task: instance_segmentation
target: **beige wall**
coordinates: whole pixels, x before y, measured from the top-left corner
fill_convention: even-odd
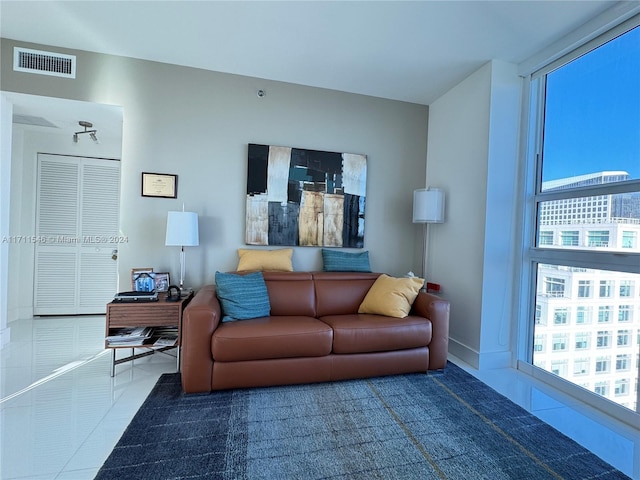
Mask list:
[[[426,162],[428,107],[420,105],[126,58],[57,48],[20,42],[20,46],[77,55],[77,78],[73,80],[15,72],[11,65],[14,41],[3,39],[1,46],[0,90],[122,106],[123,111],[121,231],[130,241],[120,247],[119,269],[121,286],[127,287],[130,267],[151,267],[178,275],[178,251],[164,246],[166,211],[184,208],[199,213],[201,246],[187,249],[187,283],[196,287],[212,282],[216,270],[233,270],[237,263],[236,248],[243,247],[244,229],[247,143],[260,143],[332,151],[367,154],[368,160],[365,249],[369,250],[373,270],[397,275],[420,270],[422,238],[420,226],[411,223],[412,190],[423,187]],[[146,198],[140,196],[140,175],[142,171],[179,174],[178,200]],[[294,250],[294,269],[312,270],[321,268],[320,249],[300,246]],[[27,186],[32,179],[21,176],[18,188],[33,204],[34,191]],[[258,88],[268,92],[264,99],[256,96]],[[30,155],[23,162],[36,162]]]
[[[515,65],[492,60],[430,105],[428,156],[426,176],[428,186],[444,188],[446,194],[445,223],[430,226],[428,279],[442,284],[442,294],[451,301],[451,318],[449,351],[476,367],[509,366],[511,359],[510,334],[516,323],[511,315],[516,286],[513,275],[518,261],[515,250],[516,224],[519,220],[517,194],[519,117],[522,80],[517,74]]]

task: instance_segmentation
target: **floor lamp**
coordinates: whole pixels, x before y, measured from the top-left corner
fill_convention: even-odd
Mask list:
[[[428,187],[429,188],[415,190],[413,198],[413,223],[421,223],[424,225],[423,238],[422,261],[422,276],[426,281],[428,252],[429,230],[429,224],[434,223],[444,223],[444,204],[445,198],[444,191],[440,189]]]
[[[180,257],[180,281],[179,286],[182,294],[184,288],[185,264],[185,257],[184,246],[199,246],[198,217],[196,212],[174,211],[169,211],[167,219],[166,239],[165,246],[181,246]]]

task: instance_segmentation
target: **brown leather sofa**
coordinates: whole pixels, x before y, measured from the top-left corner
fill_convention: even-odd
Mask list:
[[[358,314],[358,309],[369,289],[380,273],[325,272],[263,272],[271,307],[271,317],[221,323],[221,308],[213,285],[203,287],[185,309],[182,328],[181,373],[183,391],[190,393],[236,388],[320,382],[442,369],[446,366],[449,323],[449,302],[431,294],[421,291],[413,304],[410,315],[403,319],[371,314]]]

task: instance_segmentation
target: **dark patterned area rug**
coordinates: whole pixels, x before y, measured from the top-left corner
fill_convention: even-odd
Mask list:
[[[332,383],[225,391],[202,395],[182,394],[179,374],[166,374],[161,377],[97,475],[96,479],[279,479],[401,480],[416,479],[518,479],[628,479],[625,475],[450,362],[443,372],[394,376]]]

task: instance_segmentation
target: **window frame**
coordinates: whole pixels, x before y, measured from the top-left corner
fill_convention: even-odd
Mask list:
[[[595,373],[601,375],[607,374],[611,372],[611,356],[597,356],[595,359]]]
[[[568,333],[552,333],[552,352],[563,352],[569,350],[569,338],[570,338]]]
[[[619,291],[618,296],[621,298],[631,298],[633,297],[634,289],[634,282],[631,280],[622,280],[619,285]]]
[[[630,391],[629,387],[630,383],[628,379],[616,379],[614,383],[614,395],[619,396],[624,396],[629,395]]]
[[[585,280],[579,280],[578,283],[578,298],[592,298],[592,296],[591,292],[593,280],[589,279]]]
[[[559,307],[554,309],[553,316],[553,325],[569,325],[569,307]]]
[[[575,335],[574,346],[574,350],[578,351],[583,350],[589,350],[591,347],[591,332],[577,332]]]
[[[587,230],[587,247],[593,248],[608,247],[610,242],[610,232],[607,230]]]
[[[594,389],[595,393],[604,397],[604,396],[608,395],[609,389],[609,381],[604,380],[606,381],[599,381],[595,383],[595,387]]]
[[[616,354],[616,359],[615,372],[625,372],[630,370],[632,361],[631,360],[631,354]]]
[[[601,298],[611,298],[613,290],[614,284],[613,280],[607,279],[605,280],[600,280],[599,285],[599,293],[598,297]]]
[[[629,248],[633,249],[637,247],[637,232],[633,231],[628,231],[622,230],[621,236],[622,236],[621,244],[622,248]]]
[[[612,341],[613,337],[613,332],[609,330],[597,330],[596,333],[596,349],[610,349],[613,345]]]
[[[566,279],[559,277],[544,276],[543,281],[543,295],[553,298],[562,298],[565,296],[566,288]]]
[[[581,305],[576,308],[576,325],[589,325],[592,323],[593,311],[593,306],[587,306]]]
[[[640,274],[640,254],[629,252],[614,252],[601,249],[588,251],[581,248],[551,248],[537,244],[539,206],[546,202],[560,200],[567,204],[577,197],[591,197],[640,191],[640,180],[634,180],[562,190],[542,191],[542,134],[544,127],[545,76],[552,71],[593,50],[640,25],[640,14],[635,10],[603,25],[597,32],[586,34],[581,41],[575,41],[554,54],[534,57],[520,65],[520,71],[524,78],[522,102],[522,128],[520,154],[524,167],[520,189],[524,222],[519,233],[522,256],[516,270],[522,280],[519,289],[519,304],[513,306],[518,315],[519,321],[514,338],[515,366],[520,370],[544,381],[553,387],[575,396],[585,403],[596,407],[612,417],[629,424],[637,423],[638,413],[615,404],[566,380],[557,377],[534,363],[533,341],[535,328],[534,320],[539,266],[544,264]],[[595,201],[592,207],[601,209]],[[555,243],[561,244],[562,240],[558,238]],[[640,330],[637,339],[640,345]]]
[[[613,310],[612,306],[608,305],[600,305],[598,308],[598,315],[597,324],[608,324],[612,323],[613,319]]]
[[[617,319],[618,323],[631,323],[633,320],[633,305],[621,304],[618,307],[618,314]]]
[[[574,370],[573,368],[574,375],[584,375],[586,376],[590,374],[590,358],[576,358],[574,361]],[[576,370],[580,367],[578,371]]]
[[[616,332],[616,347],[633,347],[632,337],[633,329],[618,329]]]
[[[580,246],[580,234],[579,230],[562,230],[560,232],[561,246],[567,247]]]

